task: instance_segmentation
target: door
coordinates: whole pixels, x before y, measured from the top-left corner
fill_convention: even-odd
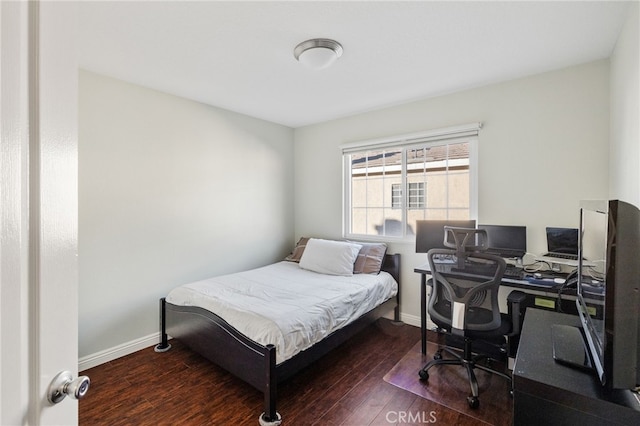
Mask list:
[[[2,2],[0,6],[0,106],[2,143],[0,154],[0,228],[2,235],[0,250],[0,365],[2,377],[0,385],[0,424],[69,425],[77,423],[77,401],[68,398],[56,405],[47,402],[48,386],[59,371],[67,370],[77,377],[78,266],[77,249],[77,98],[76,5],[71,2]]]

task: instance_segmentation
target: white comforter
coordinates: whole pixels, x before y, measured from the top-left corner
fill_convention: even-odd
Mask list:
[[[177,305],[202,307],[218,315],[247,337],[263,345],[272,344],[276,346],[276,362],[280,363],[308,348],[334,331],[348,324],[397,293],[397,284],[390,274],[381,271],[379,275],[357,274],[349,277],[326,275],[301,269],[297,263],[284,261],[256,269],[212,278],[180,286],[169,293],[166,300]]]

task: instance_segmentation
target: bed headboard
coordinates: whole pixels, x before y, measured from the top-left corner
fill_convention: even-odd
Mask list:
[[[385,271],[391,274],[398,284],[400,284],[400,254],[385,254],[381,270]]]
[[[400,268],[400,254],[386,254],[384,258],[381,270],[385,271],[391,274],[398,284],[398,290],[396,296],[396,306],[394,310],[394,322],[400,323]]]

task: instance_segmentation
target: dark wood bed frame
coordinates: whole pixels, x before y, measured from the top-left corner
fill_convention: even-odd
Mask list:
[[[168,336],[178,339],[193,350],[264,393],[264,410],[259,419],[261,425],[279,425],[281,420],[280,414],[276,411],[277,385],[335,348],[393,309],[395,321],[399,321],[399,288],[398,294],[341,329],[335,331],[316,344],[276,366],[276,350],[274,345],[264,346],[253,341],[242,334],[220,317],[202,308],[190,306],[179,306],[166,302],[165,298],[160,298],[160,325],[161,341],[156,347],[157,352],[167,351],[171,346],[168,342]],[[399,285],[400,281],[400,254],[386,254],[381,270],[389,272]]]

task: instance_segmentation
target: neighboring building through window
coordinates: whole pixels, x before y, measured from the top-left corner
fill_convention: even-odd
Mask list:
[[[408,190],[407,209],[422,209],[425,205],[425,182],[408,182],[407,187]],[[402,187],[401,184],[392,184],[392,191],[391,195],[392,199],[392,209],[401,209],[403,205]]]
[[[425,182],[407,182],[408,194],[407,209],[421,209],[425,208]]]
[[[457,133],[447,129],[415,136],[408,141],[406,137],[379,142],[357,144],[343,147],[345,167],[345,236],[364,236],[407,237],[414,235],[417,220],[428,219],[469,219],[475,217],[476,193],[476,152],[478,124],[473,132],[465,129]],[[439,136],[438,132],[448,132]]]
[[[401,209],[402,207],[402,189],[401,184],[397,183],[393,184],[392,185],[392,190],[391,194],[392,200],[392,208],[395,209]]]

